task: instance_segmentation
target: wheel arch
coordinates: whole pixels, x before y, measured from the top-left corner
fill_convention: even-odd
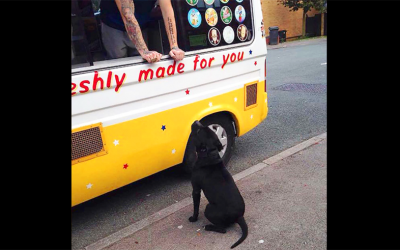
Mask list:
[[[191,126],[193,122],[197,120],[200,121],[206,118],[211,116],[224,115],[229,117],[233,122],[236,137],[240,132],[240,120],[237,116],[236,114],[239,113],[233,110],[225,109],[208,109],[201,112],[196,115],[194,115],[187,127],[189,131],[186,131],[185,136],[188,142],[191,131]]]
[[[237,136],[239,128],[238,124],[238,120],[236,116],[232,112],[226,111],[221,111],[219,112],[214,113],[204,116],[206,117],[202,117],[199,121],[200,121],[211,116],[215,116],[222,115],[227,116],[232,121],[234,126],[235,134]]]
[[[194,113],[191,120],[189,118],[190,124],[187,124],[184,134],[186,141],[185,151],[186,151],[187,145],[191,132],[191,126],[193,122],[197,120],[200,121],[206,118],[211,116],[224,115],[230,118],[233,122],[235,134],[236,138],[239,133],[240,135],[240,118],[235,114],[239,114],[239,112],[235,112],[235,111],[236,110],[227,108],[223,109],[220,107],[215,106],[202,111],[198,113]]]

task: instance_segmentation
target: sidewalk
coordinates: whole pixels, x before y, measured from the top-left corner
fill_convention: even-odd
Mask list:
[[[284,42],[285,43],[280,43],[276,45],[267,45],[267,50],[270,50],[284,48],[288,47],[306,45],[316,43],[318,43],[322,41],[327,41],[327,37],[318,37],[316,38],[304,39],[292,41]]]
[[[249,234],[246,240],[234,249],[270,249],[274,250],[309,249],[325,249],[327,238],[326,234],[327,186],[327,142],[326,133],[309,140],[268,159],[234,176],[238,187],[246,203],[245,219],[249,229]],[[182,208],[158,220],[111,244],[101,249],[118,250],[130,249],[163,250],[212,249],[228,249],[240,238],[242,233],[240,227],[236,224],[228,229],[226,234],[204,231],[203,226],[209,223],[203,214],[207,201],[202,194],[199,218],[197,222],[191,224],[188,220],[193,211],[193,204],[186,203]],[[86,249],[96,249],[90,246]]]

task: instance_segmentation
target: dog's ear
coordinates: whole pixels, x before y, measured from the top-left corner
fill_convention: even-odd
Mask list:
[[[224,148],[223,147],[219,139],[215,141],[214,144],[218,150],[219,151],[220,151]]]
[[[196,134],[198,133],[200,129],[204,127],[197,119],[192,125],[191,127],[192,133]]]
[[[223,148],[222,144],[219,144],[218,147],[218,151],[221,151]]]
[[[191,129],[193,133],[197,133],[196,132],[198,128],[198,126],[197,121],[198,123],[197,119],[191,126]]]
[[[198,127],[203,128],[204,128],[203,124],[201,124],[197,119],[195,122]]]

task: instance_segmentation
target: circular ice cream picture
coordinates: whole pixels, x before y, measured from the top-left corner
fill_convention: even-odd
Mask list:
[[[211,26],[215,26],[217,24],[218,20],[218,16],[216,10],[212,8],[208,8],[205,13],[205,19],[207,23]]]
[[[244,1],[242,0],[235,0],[240,3]]]
[[[208,37],[209,41],[212,45],[216,46],[220,43],[221,39],[221,35],[218,29],[216,28],[211,28],[208,33]]]
[[[199,0],[186,0],[186,1],[189,5],[193,6],[197,5],[198,1]]]
[[[212,5],[214,2],[214,0],[204,0],[204,2],[208,5]]]
[[[241,23],[245,20],[246,14],[244,7],[240,5],[238,5],[235,9],[235,14],[236,20],[240,23]]]
[[[237,31],[237,35],[240,41],[245,41],[248,37],[248,30],[246,26],[242,24],[241,23],[238,27]]]
[[[223,37],[225,42],[229,44],[233,42],[235,34],[234,35],[234,31],[231,26],[226,26],[223,31]]]
[[[200,12],[197,9],[193,8],[189,10],[188,15],[188,21],[191,26],[195,28],[199,27],[201,23],[202,20]]]
[[[220,0],[221,2],[225,4],[228,3],[229,0]]]
[[[227,6],[225,6],[221,8],[221,10],[220,15],[222,20],[225,24],[229,24],[232,20],[232,13],[231,9]]]

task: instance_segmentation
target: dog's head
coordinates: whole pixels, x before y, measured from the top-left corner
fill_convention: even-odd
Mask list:
[[[192,125],[192,134],[194,141],[195,146],[198,159],[204,158],[215,159],[220,159],[219,153],[223,148],[222,144],[215,133],[207,126],[202,125],[199,121],[195,121]]]

